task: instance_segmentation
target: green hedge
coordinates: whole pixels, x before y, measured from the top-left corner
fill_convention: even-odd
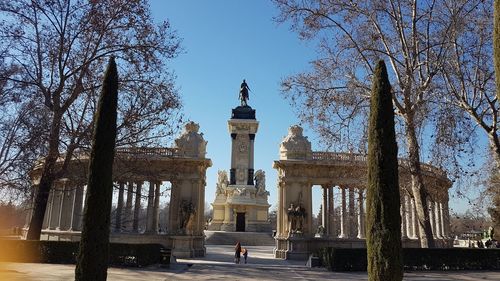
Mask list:
[[[403,261],[405,270],[500,270],[500,249],[453,248],[436,248],[432,249],[412,248],[403,248]],[[331,271],[367,271],[367,256],[366,249],[325,248],[323,248],[319,254],[323,265]]]
[[[19,262],[42,263],[75,264],[80,242],[56,241],[9,240],[0,240],[0,262]],[[166,249],[160,244],[138,244],[110,243],[110,265],[125,266],[145,266],[158,263],[168,264],[170,260],[170,251]]]

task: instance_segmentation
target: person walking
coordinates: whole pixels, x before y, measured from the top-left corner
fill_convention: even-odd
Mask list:
[[[244,258],[244,262],[246,265],[247,261],[248,251],[245,247],[244,249],[243,247],[242,252]]]
[[[240,263],[241,251],[241,246],[240,242],[237,242],[235,246],[235,263],[238,264]]]

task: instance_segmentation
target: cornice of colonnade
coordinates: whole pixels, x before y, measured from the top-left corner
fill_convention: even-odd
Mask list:
[[[273,162],[273,168],[278,170],[279,177],[284,178],[280,181],[290,182],[307,178],[315,185],[353,186],[357,189],[365,189],[367,180],[367,159],[365,154],[334,152],[312,152],[310,157],[303,159],[281,159]],[[452,183],[447,177],[445,171],[431,165],[422,162],[421,164],[425,185],[428,192],[432,197],[442,198],[448,195],[448,189],[452,187]],[[407,160],[399,158],[399,175],[401,188],[405,185],[411,183],[411,176],[407,167]]]
[[[113,181],[138,181],[150,179],[156,181],[169,180],[187,175],[188,178],[205,180],[204,176],[207,169],[213,165],[211,159],[207,158],[186,157],[175,153],[176,149],[172,148],[157,147],[157,148],[119,148],[115,157],[113,168]],[[74,155],[69,164],[66,172],[60,177],[64,179],[69,179],[73,182],[80,182],[85,183],[87,178],[87,172],[89,157],[89,153],[85,152],[81,152]],[[37,184],[43,168],[43,159],[39,159],[30,173],[30,177],[35,185]],[[56,169],[61,167],[64,161],[64,156],[61,156],[56,163]],[[203,177],[198,176],[201,173]]]

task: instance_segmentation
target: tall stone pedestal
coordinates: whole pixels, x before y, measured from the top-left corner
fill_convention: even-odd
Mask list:
[[[213,208],[213,218],[207,229],[211,230],[221,231],[256,232],[272,231],[268,219],[268,209],[270,206],[267,200],[269,193],[265,188],[265,173],[261,170],[254,171],[254,143],[259,123],[255,118],[255,111],[249,106],[239,106],[232,110],[232,115],[228,122],[228,129],[232,140],[231,153],[231,166],[228,177],[227,171],[219,171],[216,192],[216,198],[212,204]]]

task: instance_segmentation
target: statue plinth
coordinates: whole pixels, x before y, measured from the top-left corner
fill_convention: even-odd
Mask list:
[[[231,119],[256,119],[255,114],[255,110],[250,107],[251,106],[245,105],[247,106],[239,106],[233,109],[232,108],[232,112]]]

